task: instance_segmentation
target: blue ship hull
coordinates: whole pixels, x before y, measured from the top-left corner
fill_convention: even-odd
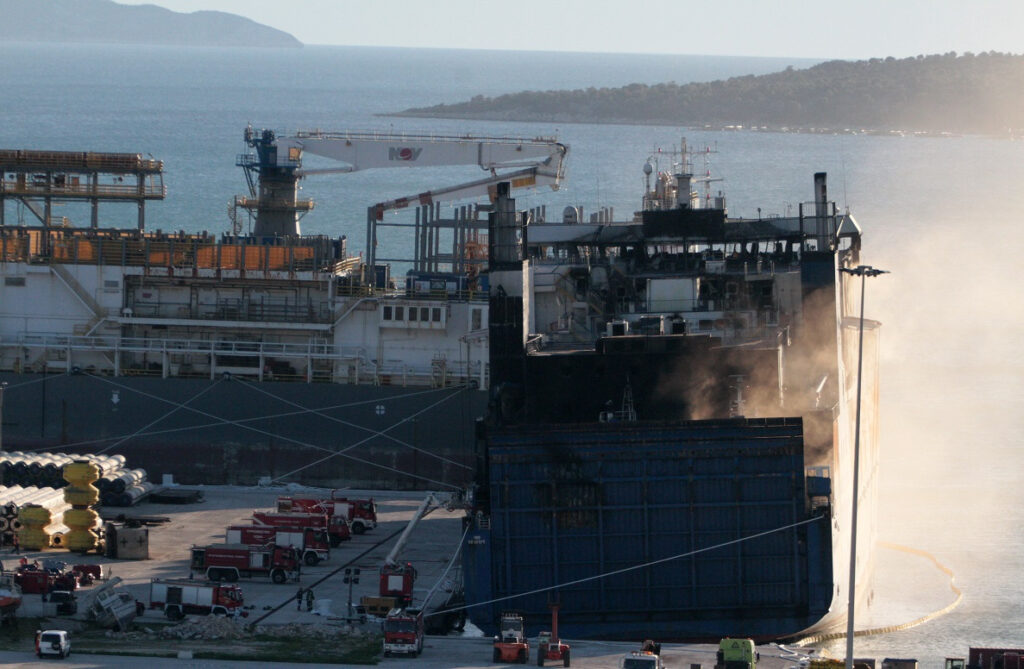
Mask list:
[[[467,601],[482,603],[470,609],[471,621],[490,635],[502,609],[522,610],[527,621],[546,624],[549,600],[560,600],[560,629],[567,638],[641,639],[698,639],[737,635],[778,638],[811,627],[825,616],[832,601],[831,535],[827,509],[812,503],[828,480],[812,478],[805,487],[802,419],[742,419],[649,425],[540,426],[493,431],[488,435],[491,514],[487,523],[477,523],[465,538],[463,561]]]

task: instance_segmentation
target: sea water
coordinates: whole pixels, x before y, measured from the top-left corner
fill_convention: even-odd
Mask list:
[[[628,219],[639,206],[646,160],[665,170],[684,137],[690,146],[711,150],[693,166],[718,178],[710,193],[725,192],[731,216],[787,215],[812,198],[812,173],[828,172],[830,197],[852,212],[864,229],[864,262],[892,272],[868,282],[866,315],[882,321],[880,540],[927,552],[953,572],[964,599],[952,612],[912,629],[856,639],[858,657],[917,657],[924,667],[941,667],[943,656],[965,656],[968,646],[1024,645],[1024,354],[1024,299],[1020,285],[1024,235],[1024,143],[981,137],[935,138],[733,132],[659,126],[485,122],[396,118],[385,114],[410,108],[510,92],[714,79],[811,65],[799,59],[775,59],[313,47],[293,50],[144,48],[117,46],[0,45],[0,148],[127,152],[163,159],[168,198],[146,206],[146,229],[226,232],[230,200],[247,189],[235,155],[248,151],[241,139],[246,125],[277,130],[368,130],[439,135],[556,136],[570,147],[567,182],[560,191],[517,194],[519,207],[545,206],[553,218],[567,205],[583,205],[585,216],[601,207],[613,207],[616,220]],[[476,168],[456,167],[427,170],[378,170],[307,178],[301,186],[317,207],[301,221],[304,234],[347,235],[352,252],[364,249],[366,207],[374,203],[481,177]],[[911,621],[955,601],[948,578],[930,560],[882,548],[873,610],[858,615],[858,628]],[[388,227],[379,240],[378,257],[409,257],[410,238],[404,230]],[[104,205],[104,225],[133,226],[137,216],[134,206]],[[68,204],[54,211],[77,225],[88,225],[88,210]],[[8,204],[7,223],[35,224],[30,211]],[[845,640],[818,646],[842,658]]]

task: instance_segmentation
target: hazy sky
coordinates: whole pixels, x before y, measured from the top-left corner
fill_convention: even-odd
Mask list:
[[[123,4],[155,4],[177,11],[217,10],[237,14],[290,33],[305,44],[402,46],[608,52],[661,53],[859,59],[877,57],[992,50],[1016,53],[1024,51],[1020,28],[1024,25],[1023,0],[677,0],[673,1],[637,0],[242,0],[116,0]]]

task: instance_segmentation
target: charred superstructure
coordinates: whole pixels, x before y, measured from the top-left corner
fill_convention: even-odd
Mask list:
[[[824,174],[815,175],[816,199],[792,218],[730,219],[722,206],[700,207],[686,174],[660,175],[636,220],[626,223],[524,225],[499,198],[490,236],[521,241],[519,257],[509,257],[491,277],[491,412],[479,426],[477,495],[463,554],[472,621],[490,634],[502,609],[524,610],[526,620],[542,621],[549,600],[558,596],[562,628],[569,637],[695,639],[729,636],[782,637],[839,623],[845,610],[852,452],[856,327],[843,268],[859,264],[860,230],[849,215],[839,214],[826,198]],[[876,460],[874,327],[869,326],[865,387],[865,448],[862,442],[860,583],[869,588]]]

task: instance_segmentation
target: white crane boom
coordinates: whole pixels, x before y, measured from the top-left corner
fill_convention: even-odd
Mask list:
[[[533,187],[548,185],[556,191],[559,181],[557,176],[537,167],[532,167],[453,186],[428,191],[375,204],[372,209],[375,220],[381,220],[385,212],[414,205],[427,205],[448,200],[454,200],[487,196],[493,201],[496,185],[503,181],[510,182],[512,188]]]
[[[245,132],[245,142],[256,150],[257,155],[247,154],[239,157],[238,165],[245,168],[252,198],[245,200],[247,208],[256,210],[255,235],[259,237],[299,235],[299,214],[312,209],[312,201],[298,199],[298,179],[309,175],[334,172],[348,172],[376,168],[475,165],[490,173],[488,178],[374,205],[377,218],[387,210],[405,206],[416,201],[426,203],[485,195],[500,181],[509,181],[514,188],[546,185],[557,191],[563,177],[568,147],[551,138],[533,138],[414,135],[389,133],[302,131],[279,136],[272,130],[254,130],[250,125]],[[307,153],[343,163],[340,167],[303,169],[302,156]],[[252,176],[258,174],[258,185]]]
[[[298,171],[305,175],[333,171],[353,171],[376,168],[415,167],[458,165],[476,165],[487,171],[545,165],[551,167],[560,179],[567,147],[553,139],[542,138],[528,139],[505,137],[444,136],[375,133],[305,131],[277,138],[277,167],[299,166],[304,152],[346,163],[348,166],[331,169]]]

